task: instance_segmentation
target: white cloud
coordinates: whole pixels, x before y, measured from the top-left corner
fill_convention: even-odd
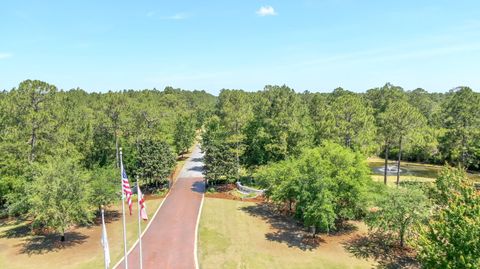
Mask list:
[[[1,53],[0,51],[0,60],[5,59],[11,58],[13,55],[10,53]]]
[[[277,14],[272,6],[262,6],[256,11],[257,15],[262,16],[273,16],[277,15]]]
[[[185,19],[189,17],[187,13],[177,13],[171,16],[163,17],[163,19],[174,20],[181,20]]]
[[[150,11],[146,13],[146,17],[152,18],[157,17],[163,20],[181,20],[189,18],[191,16],[187,13],[183,12],[176,13],[170,16],[162,16],[156,11]]]

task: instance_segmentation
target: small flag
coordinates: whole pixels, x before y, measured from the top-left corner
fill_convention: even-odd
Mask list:
[[[106,227],[104,219],[104,211],[102,208],[101,212],[102,216],[102,234],[101,243],[103,247],[104,252],[104,256],[105,268],[109,268],[110,262],[109,246],[108,242],[107,233]]]
[[[144,220],[148,220],[148,217],[146,211],[146,206],[144,196],[142,192],[141,191],[140,187],[138,185],[138,195],[140,210],[140,217]]]
[[[122,166],[122,186],[123,192],[126,198],[128,204],[130,215],[132,215],[132,201],[131,197],[132,195],[132,191],[128,180],[127,175],[123,167],[123,163]]]

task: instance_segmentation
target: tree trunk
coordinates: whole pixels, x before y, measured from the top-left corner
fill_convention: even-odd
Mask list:
[[[29,160],[31,164],[34,160],[35,158],[35,154],[36,136],[36,129],[35,125],[32,129],[31,137],[30,142],[31,147],[30,156]]]
[[[239,177],[240,173],[239,175],[240,170],[239,157],[239,147],[237,142],[236,149],[236,169],[237,175],[236,174],[237,181],[239,181]]]
[[[30,163],[32,163],[35,159],[35,149],[37,137],[37,130],[39,126],[35,120],[33,120],[32,123],[32,129],[31,138],[30,142],[31,148],[29,159]],[[36,99],[33,95],[32,97],[33,109],[35,114],[39,113],[40,109],[39,104],[41,101],[42,100]]]
[[[347,132],[346,136],[345,137],[345,144],[347,148],[351,148],[351,138],[350,133]]]
[[[63,228],[62,227],[61,238],[61,242],[64,242],[65,240],[65,233]]]
[[[400,165],[401,161],[402,147],[402,136],[400,136],[399,143],[398,161],[397,164],[397,182],[396,180],[397,187],[399,186],[400,174]]]
[[[466,135],[462,134],[462,140],[461,145],[462,143],[461,163],[462,167],[466,168],[467,167],[466,164],[466,141],[465,136]]]
[[[400,247],[403,248],[404,246],[404,232],[402,228],[400,231],[399,238],[400,236]]]
[[[385,145],[385,155],[384,172],[384,183],[386,186],[387,182],[387,174],[388,162],[389,146],[387,142]]]
[[[240,164],[239,163],[239,143],[240,142],[236,141],[236,163],[237,181],[239,181]],[[239,123],[235,122],[235,134],[238,135],[238,124]]]
[[[114,133],[115,139],[116,155],[116,168],[119,168],[120,167],[119,158],[119,147],[117,131],[117,127],[115,127]]]

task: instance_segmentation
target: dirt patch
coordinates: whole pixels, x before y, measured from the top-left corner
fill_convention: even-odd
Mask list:
[[[403,248],[398,245],[393,245],[386,243],[392,241],[386,239],[382,234],[369,234],[367,235],[358,235],[343,243],[346,250],[353,254],[355,257],[367,259],[373,259],[378,262],[380,268],[398,269],[402,268],[413,269],[417,269],[421,268],[420,265],[416,259],[416,253],[413,249],[407,248]]]

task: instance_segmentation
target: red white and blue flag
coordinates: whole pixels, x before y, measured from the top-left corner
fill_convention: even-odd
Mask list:
[[[144,196],[142,192],[141,191],[140,187],[138,185],[138,196],[139,202],[140,217],[144,220],[148,220],[148,217],[146,212],[146,208]]]
[[[122,172],[122,189],[128,204],[130,215],[132,215],[132,191],[128,180],[127,175],[123,167],[123,163],[121,166]]]

